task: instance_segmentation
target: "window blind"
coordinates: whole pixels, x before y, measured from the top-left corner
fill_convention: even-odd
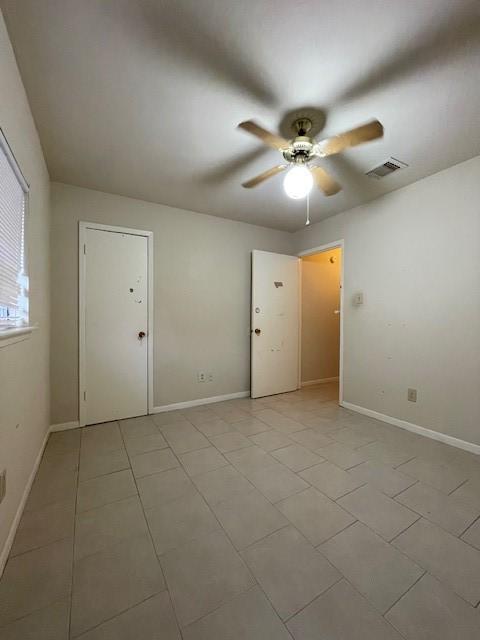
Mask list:
[[[27,281],[25,271],[25,217],[26,193],[18,167],[14,167],[14,159],[3,136],[0,140],[0,329],[22,325],[27,319]]]

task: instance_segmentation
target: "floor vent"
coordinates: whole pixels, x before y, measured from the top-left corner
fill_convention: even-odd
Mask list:
[[[391,156],[387,161],[367,172],[366,175],[373,178],[380,179],[396,171],[404,168],[408,166],[407,164]]]

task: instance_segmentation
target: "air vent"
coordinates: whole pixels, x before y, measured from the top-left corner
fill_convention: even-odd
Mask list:
[[[367,176],[372,177],[376,179],[380,179],[385,177],[396,171],[404,168],[408,166],[407,164],[391,156],[387,161],[371,170],[366,173]]]

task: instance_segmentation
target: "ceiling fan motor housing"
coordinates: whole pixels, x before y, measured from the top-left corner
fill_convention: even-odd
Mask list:
[[[298,136],[292,141],[290,145],[283,153],[285,160],[289,162],[296,162],[301,163],[308,162],[313,155],[313,150],[314,144],[311,138],[304,136]]]

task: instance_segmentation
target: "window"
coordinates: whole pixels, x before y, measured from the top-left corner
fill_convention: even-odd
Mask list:
[[[25,246],[25,228],[28,198],[28,186],[23,176],[5,137],[0,129],[0,335],[12,329],[19,329],[28,325],[28,279],[26,271]]]

